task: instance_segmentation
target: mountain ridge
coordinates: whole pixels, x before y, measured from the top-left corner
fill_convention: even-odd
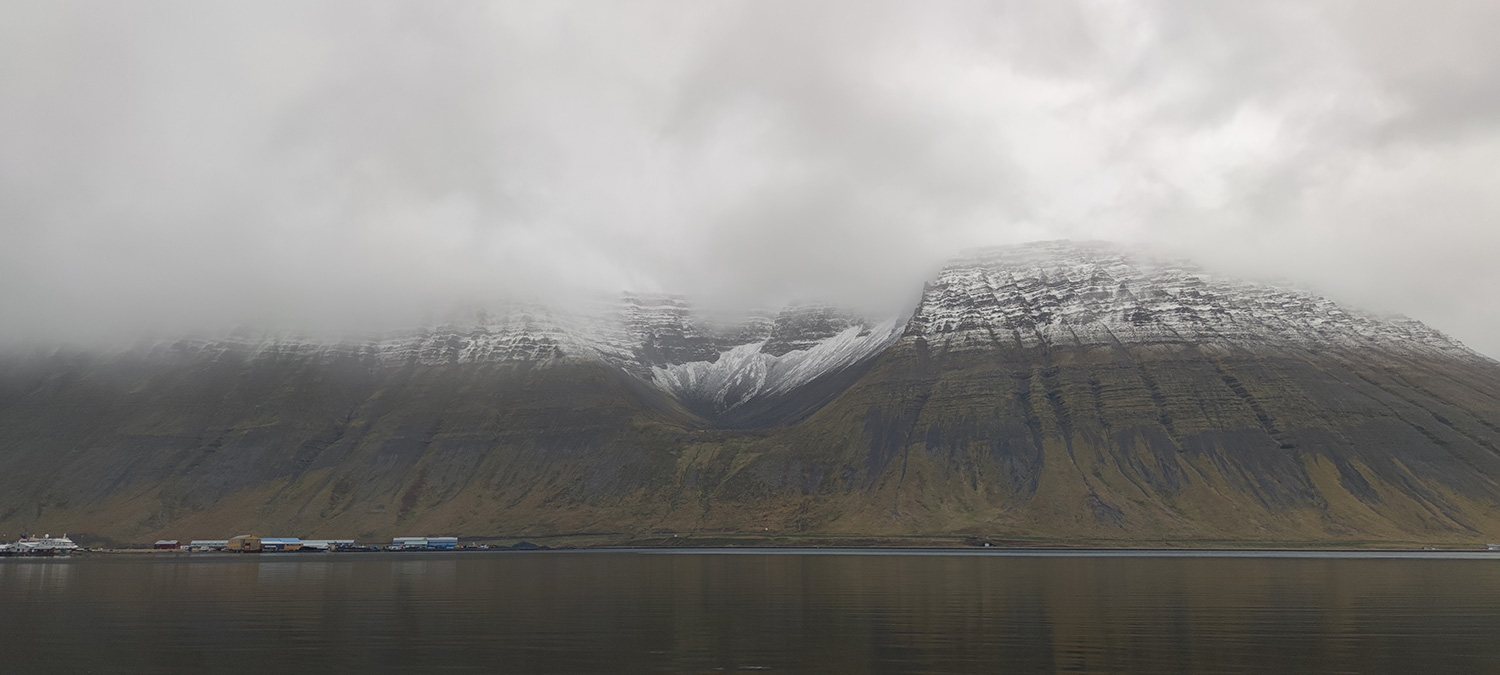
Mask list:
[[[542,536],[574,532],[777,532],[816,535],[1041,537],[1060,540],[1473,541],[1500,536],[1500,365],[1421,323],[1350,311],[1312,293],[1217,277],[1183,261],[1162,261],[1106,244],[1048,242],[968,253],[937,272],[906,320],[875,320],[813,304],[739,317],[703,316],[681,297],[626,294],[604,310],[569,315],[539,305],[378,340],[322,344],[292,340],[184,341],[120,355],[59,355],[0,368],[0,529],[84,529],[114,536],[212,535],[217,529],[294,528],[308,534],[386,535],[413,528],[490,535]]]

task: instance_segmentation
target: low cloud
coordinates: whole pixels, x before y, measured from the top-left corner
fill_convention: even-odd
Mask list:
[[[501,296],[628,290],[685,292],[720,304],[771,305],[790,300],[821,300],[897,312],[945,257],[971,246],[1055,238],[1109,239],[1166,248],[1241,275],[1289,280],[1367,309],[1406,313],[1500,356],[1499,197],[1487,178],[1500,154],[1500,43],[1484,32],[1500,20],[1492,2],[1097,2],[1011,2],[379,3],[6,3],[0,41],[0,340],[91,342],[243,324],[316,328],[401,325]]]

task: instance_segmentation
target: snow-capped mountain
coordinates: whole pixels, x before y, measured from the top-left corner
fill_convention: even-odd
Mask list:
[[[1081,346],[1123,344],[1190,344],[1249,348],[1288,347],[1320,349],[1377,347],[1382,349],[1469,357],[1475,354],[1451,338],[1416,321],[1400,317],[1381,317],[1342,307],[1313,293],[1215,276],[1187,261],[1165,260],[1112,244],[1057,241],[977,251],[951,261],[928,287],[905,333],[946,349],[1000,346]]]
[[[604,363],[646,380],[701,414],[713,417],[763,397],[785,395],[825,375],[833,374],[875,356],[900,335],[904,325],[899,319],[872,320],[825,305],[795,305],[776,312],[754,311],[740,315],[698,310],[683,297],[670,295],[624,294],[617,299],[563,308],[536,303],[511,303],[476,312],[466,320],[360,340],[330,340],[301,336],[243,336],[222,340],[181,340],[165,348],[175,353],[208,356],[232,350],[264,357],[350,358],[377,366],[438,365],[576,360]]]
[[[896,341],[921,339],[934,348],[957,351],[986,348],[1038,348],[1170,344],[1243,348],[1354,349],[1375,347],[1396,352],[1482,358],[1443,334],[1411,319],[1380,317],[1345,308],[1313,293],[1218,277],[1186,261],[1161,259],[1114,244],[1055,241],[974,251],[950,261],[924,290],[920,303],[906,318],[871,319],[825,305],[802,305],[738,315],[701,310],[683,296],[633,293],[564,308],[538,303],[511,303],[476,312],[465,320],[362,340],[323,340],[283,336],[174,343],[172,351],[210,353],[232,349],[251,351],[260,356],[344,357],[385,366],[583,360],[608,364],[649,382],[709,419],[756,400],[788,394],[820,378],[871,360]]]
[[[0,529],[87,528],[113,537],[206,536],[227,531],[373,532],[460,531],[480,535],[608,533],[622,542],[667,531],[926,536],[938,533],[1076,541],[1414,542],[1494,541],[1500,528],[1500,366],[1414,320],[1373,317],[1308,292],[1224,278],[1192,265],[1109,245],[1052,242],[972,252],[945,265],[904,317],[865,317],[820,304],[744,313],[709,311],[679,296],[627,294],[579,304],[511,303],[429,327],[358,339],[240,333],[220,340],[179,340],[116,354],[58,352],[0,360]]]

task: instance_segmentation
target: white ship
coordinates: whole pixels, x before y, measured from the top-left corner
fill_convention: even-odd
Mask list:
[[[53,537],[49,534],[45,534],[40,538],[26,536],[12,544],[6,545],[7,548],[0,550],[8,553],[46,555],[65,553],[76,550],[80,547],[65,535],[58,537]]]

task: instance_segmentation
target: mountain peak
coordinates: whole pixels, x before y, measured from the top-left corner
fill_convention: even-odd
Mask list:
[[[906,333],[952,349],[999,343],[1021,346],[1140,344],[1212,344],[1229,348],[1356,349],[1375,348],[1400,352],[1430,352],[1470,358],[1481,358],[1454,339],[1409,318],[1379,316],[1343,307],[1315,293],[1213,275],[1191,262],[1109,242],[1059,240],[971,250],[949,262],[936,280],[930,283]]]
[[[433,326],[373,337],[327,341],[245,332],[221,341],[182,340],[168,350],[0,364],[0,526],[22,529],[85,525],[116,536],[193,535],[261,529],[343,532],[437,530],[464,522],[472,534],[682,531],[909,535],[959,532],[1076,541],[1458,541],[1500,534],[1500,367],[1418,322],[1362,315],[1312,293],[1241,281],[1105,242],[1040,242],[967,252],[936,275],[907,321],[870,319],[825,304],[736,313],[705,311],[679,295],[626,294],[564,306],[517,302]]]

